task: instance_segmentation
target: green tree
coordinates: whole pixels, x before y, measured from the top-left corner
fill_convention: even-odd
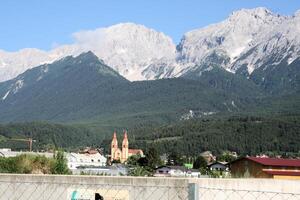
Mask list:
[[[153,170],[147,167],[137,166],[138,167],[131,168],[129,171],[129,175],[132,176],[153,176]]]
[[[195,161],[194,160],[193,167],[194,169],[207,168],[207,163],[205,159],[201,156],[198,156]]]
[[[65,159],[64,152],[60,150],[58,151],[57,151],[54,157],[54,162],[52,170],[53,175],[54,174],[69,174],[71,173],[69,169],[68,170],[67,162],[66,157]]]
[[[147,166],[153,169],[154,169],[159,166],[162,165],[162,162],[160,158],[159,154],[155,148],[151,147],[150,147],[146,154],[147,164]]]
[[[139,155],[132,155],[134,156],[130,156],[127,160],[127,165],[130,166],[138,166],[139,165],[139,161],[141,158],[141,156]]]
[[[224,152],[223,154],[217,157],[217,160],[220,161],[231,162],[237,159],[238,158],[232,155],[228,152]]]
[[[184,163],[184,162],[181,155],[178,153],[174,151],[172,152],[168,155],[167,161],[167,165],[178,165],[182,166]]]

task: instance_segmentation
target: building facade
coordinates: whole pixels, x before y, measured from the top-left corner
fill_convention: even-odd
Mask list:
[[[156,168],[154,176],[157,177],[193,177],[197,178],[200,177],[201,174],[200,174],[199,170],[192,169],[188,169],[182,166],[162,166],[157,168]]]
[[[288,159],[272,158],[250,157],[244,157],[246,158],[241,158],[237,160],[230,163],[231,173],[232,177],[238,178],[242,177],[249,178],[263,178],[286,179],[300,179],[300,159]]]
[[[229,170],[228,165],[228,164],[229,163],[225,162],[216,161],[216,162],[209,164],[208,167],[211,171],[227,171]]]
[[[143,156],[143,151],[140,149],[129,149],[129,143],[127,133],[127,131],[124,131],[124,135],[122,143],[122,147],[121,150],[118,146],[118,144],[117,135],[115,131],[113,134],[113,138],[111,144],[111,161],[120,161],[121,163],[125,163],[130,156],[135,155],[139,155]]]
[[[89,167],[101,167],[106,166],[107,158],[102,155],[98,152],[94,152],[96,153],[66,153],[67,164],[69,169],[73,170],[74,169]]]

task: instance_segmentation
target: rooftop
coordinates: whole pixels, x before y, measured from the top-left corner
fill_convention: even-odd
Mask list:
[[[262,170],[268,174],[275,175],[290,176],[300,176],[300,171],[288,171],[272,170]]]
[[[269,166],[279,166],[296,167],[300,167],[300,159],[290,159],[274,158],[270,158],[252,157],[246,157],[243,159],[248,159],[253,161],[262,165]],[[233,162],[235,162],[234,160]]]

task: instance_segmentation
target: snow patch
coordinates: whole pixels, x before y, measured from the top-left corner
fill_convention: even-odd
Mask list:
[[[40,75],[37,79],[36,81],[40,81],[43,77],[43,75]]]
[[[6,92],[6,93],[2,98],[2,100],[5,100],[9,94],[10,92],[10,90]]]
[[[248,73],[250,74],[255,70],[255,66],[251,64],[249,64],[247,68]],[[249,79],[249,77],[246,78]]]
[[[15,94],[23,87],[24,83],[24,81],[23,80],[20,80],[16,81],[15,85],[14,83],[13,93]]]
[[[225,69],[225,70],[231,73],[235,74],[235,71],[234,70],[227,67],[223,69]]]
[[[212,70],[213,70],[214,67],[212,66],[210,66],[208,67],[203,70],[199,72],[199,76],[201,76],[203,72],[208,72]]]
[[[47,73],[49,69],[48,70],[48,65],[46,65],[43,69],[43,73]]]
[[[48,72],[49,68],[48,69],[48,65],[45,65],[41,70],[41,74],[40,75],[37,79],[36,81],[40,81],[44,76],[44,74]]]
[[[231,105],[236,108],[238,107],[236,106],[234,101],[232,99]]]
[[[228,112],[232,112],[232,111],[229,106],[228,106],[226,102],[223,102],[224,106],[226,107]]]
[[[293,61],[294,63],[294,59],[295,61],[297,57],[292,58],[294,57],[290,57],[287,62],[289,66]]]
[[[203,115],[206,116],[216,114],[216,112],[211,112],[213,111],[209,112],[203,112]]]

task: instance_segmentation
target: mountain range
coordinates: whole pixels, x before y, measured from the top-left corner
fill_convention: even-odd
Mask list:
[[[74,34],[76,40],[74,44],[60,46],[48,52],[36,49],[24,49],[17,52],[0,51],[0,122],[38,121],[42,120],[58,122],[85,123],[99,123],[103,126],[112,126],[128,127],[137,124],[161,124],[179,120],[212,115],[222,115],[230,113],[249,113],[276,112],[299,113],[300,55],[300,16],[299,11],[292,16],[280,16],[264,8],[244,9],[235,12],[222,22],[186,33],[179,44],[175,45],[169,36],[141,25],[125,23],[90,31],[81,32]]]
[[[15,77],[30,68],[46,63],[50,63],[54,61],[70,55],[76,56],[84,52],[91,51],[98,57],[102,59],[105,63],[127,79],[131,81],[142,80],[153,80],[163,78],[168,78],[179,77],[187,73],[195,71],[199,72],[210,70],[216,64],[221,67],[232,73],[244,74],[246,76],[251,76],[257,69],[261,69],[273,68],[279,65],[283,64],[288,66],[297,60],[300,54],[299,46],[300,42],[300,12],[296,12],[293,16],[283,16],[273,13],[265,8],[256,8],[254,9],[242,9],[231,14],[228,18],[221,22],[188,32],[184,34],[179,44],[175,45],[170,37],[162,33],[138,24],[130,23],[123,23],[105,28],[101,28],[91,31],[83,31],[74,34],[75,43],[67,45],[62,45],[48,52],[37,49],[23,49],[17,52],[10,52],[0,51],[0,81],[8,80]],[[267,77],[260,77],[267,81]]]
[[[184,78],[162,79],[150,81],[129,81],[120,75],[91,52],[83,53],[76,57],[70,56],[66,57],[51,64],[46,64],[30,69],[13,79],[0,84],[0,99],[1,121],[32,121],[36,120],[57,121],[67,121],[98,120],[110,118],[144,117],[145,118],[165,117],[169,119],[171,117],[179,119],[181,115],[188,113],[192,110],[201,114],[227,111],[242,110],[249,101],[260,96],[259,88],[253,83],[246,79],[236,77],[226,71],[216,70],[212,70],[207,77],[200,80],[194,80],[191,78]],[[253,98],[247,98],[245,92],[253,93]]]
[[[253,108],[258,110],[259,106],[269,101],[273,102],[288,95],[292,95],[287,104],[293,107],[298,96],[298,87],[292,90],[288,87],[277,87],[281,94],[273,94],[260,85],[241,75],[231,73],[217,66],[209,71],[202,72],[200,77],[192,73],[179,78],[163,79],[143,81],[130,81],[108,66],[93,53],[90,51],[75,57],[69,56],[49,64],[45,64],[28,70],[15,78],[0,84],[0,121],[5,122],[43,121],[80,123],[89,122],[127,126],[134,124],[157,124],[211,115],[220,115],[228,113],[237,113],[248,112]],[[273,112],[279,111],[284,107],[273,108]],[[286,94],[289,88],[290,93]],[[269,107],[264,105],[264,109]]]

